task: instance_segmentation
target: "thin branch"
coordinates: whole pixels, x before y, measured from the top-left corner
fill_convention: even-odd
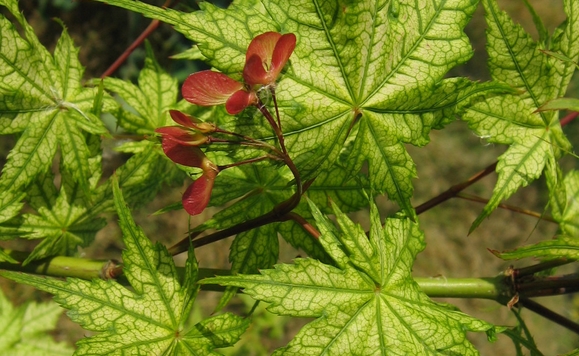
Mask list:
[[[511,205],[501,203],[497,206],[499,208],[515,212],[534,217],[540,219],[555,223],[558,223],[552,217],[533,211]],[[454,197],[459,198],[466,200],[487,204],[490,200],[462,192],[460,192]]]
[[[579,114],[579,112],[572,112],[570,113],[560,120],[560,124],[563,128],[565,126],[576,118]]]
[[[579,334],[579,324],[578,324],[559,314],[529,299],[525,298],[521,298],[518,303],[518,305],[526,308],[542,316],[547,319],[552,321],[572,331],[577,334]]]
[[[533,275],[533,274],[547,270],[556,267],[575,262],[577,260],[564,258],[557,259],[543,262],[531,266],[514,269],[512,273],[515,279],[520,279],[521,277]]]
[[[463,190],[470,186],[491,173],[494,172],[497,164],[497,161],[471,177],[466,181],[452,186],[446,191],[438,195],[415,208],[416,214],[418,215],[446,201],[455,196]]]
[[[135,49],[140,46],[149,35],[160,26],[160,21],[154,18],[148,26],[139,36],[115,61],[101,76],[101,79],[109,76],[113,74],[126,60]],[[171,0],[166,0],[162,7],[166,8],[171,5]]]
[[[318,240],[321,235],[321,233],[311,224],[304,218],[300,215],[294,212],[290,212],[284,216],[288,218],[288,220],[292,220],[299,224],[304,230],[314,238]]]

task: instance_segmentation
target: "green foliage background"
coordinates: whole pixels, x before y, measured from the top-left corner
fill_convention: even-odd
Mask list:
[[[485,252],[486,247],[502,250],[541,240],[553,234],[554,228],[542,222],[535,230],[535,220],[509,212],[498,211],[493,213],[491,221],[484,222],[481,229],[466,237],[470,223],[474,220],[480,211],[479,206],[461,201],[452,201],[420,217],[421,226],[426,232],[428,247],[419,257],[414,268],[415,275],[428,276],[450,276],[455,277],[480,275],[481,271],[491,274],[505,267],[506,263],[501,262]],[[471,134],[466,128],[464,123],[453,123],[448,129],[431,133],[432,141],[426,149],[407,147],[417,166],[416,190],[412,201],[415,205],[447,188],[450,184],[457,183],[491,162],[503,151],[503,147],[490,145],[486,141]],[[148,213],[177,200],[179,195],[178,191],[171,195],[160,198],[148,206],[139,221],[152,239],[170,242],[175,241],[186,228],[187,217],[179,213],[171,213],[170,218],[147,218]],[[530,208],[543,208],[547,198],[540,192],[546,183],[539,181],[513,197],[509,203]],[[208,252],[204,252],[201,262],[209,266],[221,267],[227,263],[228,245],[219,243]],[[96,245],[89,248],[87,253],[97,256],[105,248],[118,246],[119,234],[106,229],[97,239]],[[545,352],[551,347],[554,352],[568,350],[570,345],[562,345],[560,350],[551,342],[553,338],[544,327],[537,326],[536,336],[539,344],[548,345]],[[476,57],[464,66],[454,70],[453,74],[470,75],[473,69],[483,68],[482,48],[474,53]],[[484,308],[495,307],[476,301],[460,302],[464,310],[475,315],[488,316]],[[474,194],[489,196],[493,183],[485,182],[473,188]],[[471,33],[479,32],[483,26],[478,17],[469,26]],[[578,142],[572,133],[577,131],[577,124],[572,124],[566,129],[572,142]],[[541,15],[553,8],[541,2],[536,2]],[[554,334],[572,344],[573,336],[561,337],[562,331],[555,328]],[[392,211],[395,207],[387,202],[381,205],[382,212]],[[561,19],[546,19],[549,28],[559,23]],[[288,260],[299,252],[287,252],[280,258]],[[510,14],[516,15],[525,13],[518,8],[512,8]],[[576,165],[576,160],[570,159],[563,163],[569,167]],[[94,61],[94,57],[100,58],[97,50],[84,64]],[[579,96],[575,88],[571,90],[569,96]],[[471,75],[485,79],[485,72]],[[562,15],[561,9],[556,9],[555,14]],[[474,341],[477,347],[486,343]],[[32,11],[33,16],[42,17],[36,12]],[[499,348],[506,345],[500,343],[494,347]],[[153,46],[160,47],[153,38]],[[85,47],[81,44],[81,58]],[[214,299],[215,295],[209,294],[208,299]],[[512,6],[513,1],[502,5]],[[105,256],[110,259],[111,254],[107,252]],[[72,34],[75,29],[69,25]],[[163,62],[163,56],[156,55]],[[166,43],[161,38],[158,43]],[[97,76],[100,70],[94,70]],[[366,216],[366,211],[359,216]]]

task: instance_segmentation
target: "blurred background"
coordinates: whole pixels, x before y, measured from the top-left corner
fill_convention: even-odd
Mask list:
[[[483,208],[481,204],[459,199],[453,199],[419,216],[420,222],[426,236],[427,248],[418,258],[414,267],[414,276],[436,278],[465,277],[491,277],[506,269],[512,263],[501,261],[488,252],[488,248],[502,250],[549,239],[557,232],[554,224],[507,210],[498,209],[475,232],[467,236],[470,225]],[[99,77],[148,25],[150,20],[131,12],[91,1],[52,0],[20,0],[20,7],[42,43],[52,50],[63,29],[52,17],[63,19],[76,45],[80,47],[80,61],[86,68],[85,79]],[[493,163],[507,147],[489,144],[471,132],[463,122],[457,121],[444,130],[431,132],[431,143],[423,149],[408,147],[418,169],[413,202],[416,206],[459,183]],[[234,349],[220,350],[227,355],[268,355],[274,349],[287,343],[308,320],[293,319],[267,314],[261,305],[257,312],[265,317],[259,318]],[[184,236],[189,224],[193,226],[211,216],[216,210],[210,210],[192,220],[182,211],[155,216],[149,214],[180,199],[184,187],[169,191],[133,215],[151,239],[170,245]],[[199,63],[168,58],[191,47],[191,43],[167,25],[162,24],[149,38],[161,66],[182,81],[189,74],[204,67]],[[579,336],[528,311],[523,311],[523,315],[540,349],[547,355],[563,353],[579,346]],[[489,80],[484,33],[486,26],[480,5],[466,31],[473,44],[474,56],[468,63],[452,70],[449,76],[466,76],[476,80]],[[496,324],[514,326],[517,321],[506,308],[494,302],[478,300],[440,300],[455,304],[464,312]],[[93,258],[120,258],[122,243],[115,217],[111,216],[109,225],[99,233],[95,242],[80,253]],[[507,200],[509,204],[542,213],[548,199],[544,180],[540,179]],[[561,0],[529,0],[550,32],[565,19]],[[202,267],[227,268],[230,239],[204,247],[198,258]],[[511,341],[502,335],[495,344],[488,343],[483,335],[471,335],[471,339],[482,355],[505,355],[516,354]],[[579,298],[568,296],[543,298],[540,302],[574,321],[579,321]],[[532,20],[522,0],[498,0],[500,5],[537,40]],[[2,289],[17,305],[29,299],[45,300],[51,297],[28,287],[1,280]],[[140,46],[114,75],[135,82],[144,59],[144,49]],[[62,316],[54,336],[59,340],[66,340],[72,344],[89,333]],[[203,292],[195,310],[198,317],[210,315],[220,296],[217,292]],[[496,179],[492,174],[466,191],[471,194],[489,198]],[[287,263],[302,253],[281,241],[280,260]],[[253,304],[249,298],[236,298],[229,308],[238,312],[247,312]],[[573,144],[579,144],[578,123],[574,122],[563,129]],[[14,145],[11,137],[1,136],[0,141],[1,158]],[[579,97],[579,79],[576,74],[566,96]],[[110,152],[109,172],[127,157]],[[565,170],[577,168],[579,160],[570,156],[563,159]],[[366,210],[352,214],[364,227],[368,226]],[[185,10],[198,9],[198,5],[191,0],[179,3],[179,8]],[[383,213],[391,212],[392,206],[383,198],[378,198]],[[527,266],[537,261],[515,261],[514,266]],[[576,272],[576,267],[567,267],[558,274]],[[19,248],[28,249],[31,243],[25,240]],[[177,262],[184,263],[182,255]]]

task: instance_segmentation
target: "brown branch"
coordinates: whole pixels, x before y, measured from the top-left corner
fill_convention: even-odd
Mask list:
[[[318,240],[321,235],[321,233],[311,224],[304,218],[298,214],[294,212],[289,213],[284,216],[289,220],[293,220],[294,221],[298,224],[309,234],[314,238]]]
[[[446,201],[455,196],[460,192],[494,171],[498,162],[495,162],[476,174],[469,178],[468,180],[452,186],[446,191],[438,195],[415,208],[416,214],[418,215]]]
[[[526,298],[519,298],[518,305],[526,308],[542,316],[547,319],[552,321],[557,324],[560,325],[577,334],[579,334],[579,324],[578,324],[551,310],[543,306],[538,303]]]
[[[519,213],[537,218],[555,223],[557,223],[552,217],[537,213],[537,212],[518,207],[511,205],[501,203],[496,207],[503,209]],[[490,200],[476,196],[462,192],[460,192],[454,197],[485,204]]]
[[[543,262],[530,266],[521,268],[514,269],[512,273],[515,279],[520,279],[521,277],[533,275],[533,274],[547,270],[556,267],[571,263],[576,261],[576,260],[564,258],[557,259]]]
[[[126,60],[135,49],[141,45],[144,41],[153,31],[157,29],[160,24],[160,21],[154,18],[148,26],[139,36],[115,61],[101,76],[101,79],[109,76],[113,74]],[[170,6],[172,0],[166,0],[162,7],[166,7]]]

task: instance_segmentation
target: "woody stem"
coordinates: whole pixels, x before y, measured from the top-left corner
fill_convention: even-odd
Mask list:
[[[282,157],[284,162],[288,167],[292,173],[294,177],[296,186],[296,193],[290,199],[290,201],[297,199],[298,203],[303,191],[300,175],[298,170],[291,158],[290,158],[286,148],[283,133],[273,117],[269,111],[265,106],[262,101],[258,98],[257,106],[260,111],[266,118],[272,127],[276,136],[278,140],[283,153]],[[274,103],[276,110],[276,114],[278,111],[277,103],[274,99]]]
[[[283,152],[287,157],[288,153],[285,144],[283,133],[281,130],[281,126],[278,125],[273,117],[262,101],[258,97],[258,101],[256,105],[260,111],[266,118],[273,129],[277,139]],[[277,104],[274,98],[274,103],[276,110],[276,114],[278,111]]]

